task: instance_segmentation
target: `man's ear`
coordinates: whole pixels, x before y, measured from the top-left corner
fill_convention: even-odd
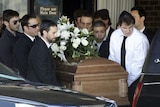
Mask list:
[[[24,30],[25,29],[29,28],[27,26],[23,26]]]
[[[6,26],[8,26],[9,22],[7,21],[3,21],[3,24]]]
[[[46,36],[47,35],[47,31],[45,30],[41,31],[43,32],[43,35],[41,36]]]
[[[145,17],[143,16],[140,18],[144,21],[145,21]]]

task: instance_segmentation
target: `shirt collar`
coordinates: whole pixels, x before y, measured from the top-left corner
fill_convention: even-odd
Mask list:
[[[108,36],[110,28],[110,25],[106,31],[106,35],[103,40],[106,40]]]
[[[30,39],[31,39],[32,43],[34,41],[35,37],[33,37],[24,32],[25,35]]]
[[[51,45],[51,44],[46,41],[43,37],[40,37],[45,43],[46,44],[49,49]]]
[[[141,29],[140,32],[143,32],[145,28],[145,27]]]
[[[120,30],[121,34],[120,36],[124,36],[129,37],[133,34],[134,31],[135,33],[135,30],[138,30],[134,27],[131,35],[128,36],[124,35],[124,34],[121,29],[116,29],[119,30]]]

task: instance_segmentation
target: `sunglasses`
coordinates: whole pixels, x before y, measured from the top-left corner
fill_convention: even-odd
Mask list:
[[[15,25],[19,22],[20,22],[20,20],[16,20],[14,21],[13,22],[14,26]]]
[[[39,26],[39,24],[34,24],[36,25],[27,26],[30,27],[35,28]]]

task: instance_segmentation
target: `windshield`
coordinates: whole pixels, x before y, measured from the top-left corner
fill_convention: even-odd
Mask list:
[[[12,70],[1,63],[0,64],[0,78],[1,82],[3,80],[24,80],[22,77],[15,73],[16,72]]]

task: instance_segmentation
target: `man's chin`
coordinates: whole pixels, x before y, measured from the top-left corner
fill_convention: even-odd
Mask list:
[[[55,39],[53,39],[50,41],[51,43],[55,42]]]

